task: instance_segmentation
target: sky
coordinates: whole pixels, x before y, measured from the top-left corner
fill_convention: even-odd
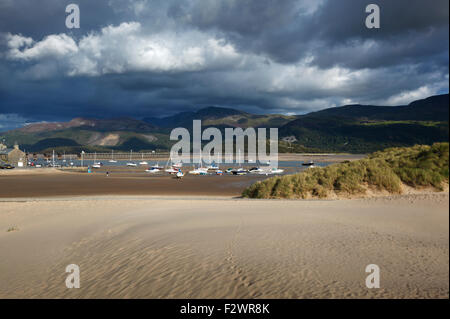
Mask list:
[[[271,113],[302,114],[325,108],[349,104],[401,105],[436,94],[449,93],[449,0],[338,0],[77,0],[0,0],[0,131],[21,126],[28,122],[69,120],[75,117],[107,118],[112,117],[160,117],[210,106],[230,107],[257,114]],[[365,27],[366,16],[365,7],[373,2],[380,7],[380,29]],[[66,6],[72,3],[78,4],[80,9],[80,29],[66,28]]]

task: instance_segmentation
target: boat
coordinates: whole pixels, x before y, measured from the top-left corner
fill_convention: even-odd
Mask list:
[[[219,166],[218,166],[214,163],[213,163],[207,167],[208,170],[212,170],[216,171],[220,169]]]
[[[208,174],[207,169],[208,168],[204,168],[200,167],[191,171],[189,171],[189,174],[196,175],[206,175]]]
[[[274,167],[273,168],[261,169],[258,173],[262,175],[267,175],[278,174],[282,174],[284,171],[284,169],[281,169]]]
[[[115,161],[114,159],[113,150],[111,153],[111,160],[109,160],[109,163],[117,163],[116,159]]]
[[[258,167],[253,167],[249,169],[249,173],[260,173],[264,171],[262,168]]]
[[[208,173],[208,168],[204,168],[203,165],[202,157],[201,156],[201,151],[200,154],[200,166],[197,168],[191,171],[189,171],[189,174],[196,175],[207,175]]]
[[[281,174],[285,171],[283,169],[275,168],[275,167],[271,169],[271,173],[274,174]]]
[[[216,175],[220,175],[220,176],[224,174],[224,172],[223,171],[219,169],[219,170],[216,171]]]
[[[173,168],[174,167],[170,167],[170,168],[165,169],[165,172],[171,174],[177,174],[178,172],[178,170]]]
[[[157,173],[161,172],[161,170],[153,167],[152,168],[145,170],[145,172],[152,173]]]
[[[92,167],[93,168],[99,169],[100,168],[103,166],[103,163],[99,162],[96,161],[96,152],[94,155],[94,161]]]
[[[310,162],[304,162],[303,161],[302,166],[313,166],[314,164],[314,162],[312,161],[308,161]]]
[[[238,168],[238,169],[232,171],[232,174],[235,175],[245,175],[249,172],[248,171],[242,168]]]
[[[162,170],[163,168],[161,165],[160,167],[158,162],[157,164],[152,166],[151,169],[153,169]]]
[[[143,160],[145,159],[143,158],[144,156],[143,152],[142,154],[142,161],[138,163],[140,164],[138,165],[148,165],[148,162]]]
[[[127,163],[126,166],[131,167],[137,167],[137,164],[133,162],[132,161],[132,149],[130,152],[130,162]]]

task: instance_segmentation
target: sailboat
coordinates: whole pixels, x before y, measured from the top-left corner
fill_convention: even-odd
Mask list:
[[[161,172],[161,170],[157,168],[152,167],[152,168],[145,170],[145,172],[152,173],[157,173]]]
[[[265,171],[260,167],[251,167],[253,168],[249,169],[249,173],[261,173]]]
[[[139,161],[139,165],[148,165],[148,162],[146,161],[144,161],[144,155],[142,152],[142,159],[140,163]]]
[[[208,168],[204,168],[203,165],[203,163],[201,155],[201,150],[200,153],[200,166],[197,168],[191,171],[189,171],[189,174],[196,175],[207,175],[208,173]]]
[[[93,168],[101,168],[102,164],[102,163],[96,161],[96,151],[94,154],[94,161],[92,167]]]
[[[249,172],[243,168],[239,168],[235,170],[233,170],[231,171],[233,175],[245,175]]]
[[[211,164],[207,167],[207,170],[211,170],[216,171],[220,169],[218,165],[214,164],[216,163],[214,162],[211,163],[211,155],[209,153],[209,161]]]
[[[169,173],[170,174],[177,174],[181,168],[183,164],[181,163],[183,162],[173,163],[173,162],[170,156],[166,163],[166,167],[165,172]],[[169,166],[169,161],[172,164],[170,165]]]
[[[130,152],[130,163],[129,161],[126,165],[130,167],[137,167],[137,164],[133,162],[132,161],[132,151],[133,153],[132,149]]]
[[[160,170],[164,168],[161,166],[160,167],[158,162],[157,164],[152,166],[151,168],[154,169]]]
[[[65,151],[64,150],[63,159],[64,164],[66,161]]]
[[[111,160],[109,160],[109,163],[117,163],[116,159],[115,161],[114,158],[113,150],[112,149],[111,156]]]

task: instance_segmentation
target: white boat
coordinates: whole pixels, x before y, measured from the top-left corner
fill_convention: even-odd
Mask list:
[[[189,174],[196,175],[207,175],[207,168],[200,168],[202,167],[195,169],[191,171],[189,171]]]
[[[253,173],[253,174],[257,173],[261,173],[265,171],[261,168],[259,167],[254,167],[250,169],[249,172],[249,173]]]
[[[144,154],[142,154],[142,159],[140,163],[139,161],[139,165],[148,165],[148,163],[146,160],[145,162],[143,156],[144,158]]]
[[[111,153],[111,160],[109,160],[109,163],[117,163],[116,159],[115,161],[113,155],[113,150]]]
[[[265,175],[277,174],[281,174],[285,171],[282,169],[281,169],[273,167],[274,168],[270,168],[262,169],[258,172],[258,174]]]
[[[275,167],[271,169],[271,173],[274,174],[280,174],[284,172],[284,171],[283,169],[275,168]]]
[[[96,159],[96,153],[95,151],[94,157],[94,161],[92,167],[93,168],[94,168],[98,169],[102,167],[104,165],[100,162],[97,162]]]
[[[159,169],[153,168],[152,166],[152,168],[145,170],[145,172],[152,173],[158,173],[162,171]]]
[[[165,169],[165,172],[170,174],[174,174],[178,173],[178,170],[173,168],[172,166],[171,168]]]
[[[130,152],[130,163],[129,161],[126,165],[129,167],[137,167],[137,164],[132,162],[132,151],[133,153],[132,149]]]
[[[158,162],[157,164],[152,166],[151,169],[153,169],[162,170],[163,168],[161,165],[160,167]]]
[[[213,163],[206,168],[209,170],[215,170],[215,171],[220,169],[218,165],[217,167],[217,165]]]

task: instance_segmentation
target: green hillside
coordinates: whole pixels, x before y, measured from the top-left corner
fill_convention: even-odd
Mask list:
[[[367,159],[331,165],[323,168],[312,168],[297,174],[271,178],[254,184],[243,192],[243,197],[254,198],[297,198],[301,199],[312,198],[324,198],[336,196],[363,195],[369,190],[380,191],[386,191],[392,194],[398,194],[402,192],[402,183],[414,187],[433,187],[438,190],[442,190],[444,181],[448,183],[449,175],[449,143],[436,143],[431,146],[419,145],[407,148],[392,148],[371,154]]]
[[[326,151],[365,153],[376,151],[389,147],[410,146],[417,144],[430,144],[436,142],[449,142],[448,112],[449,108],[448,94],[413,102],[407,106],[392,107],[355,105],[332,108],[304,115],[280,128],[279,137],[295,137],[295,144],[308,148],[314,148]]]

